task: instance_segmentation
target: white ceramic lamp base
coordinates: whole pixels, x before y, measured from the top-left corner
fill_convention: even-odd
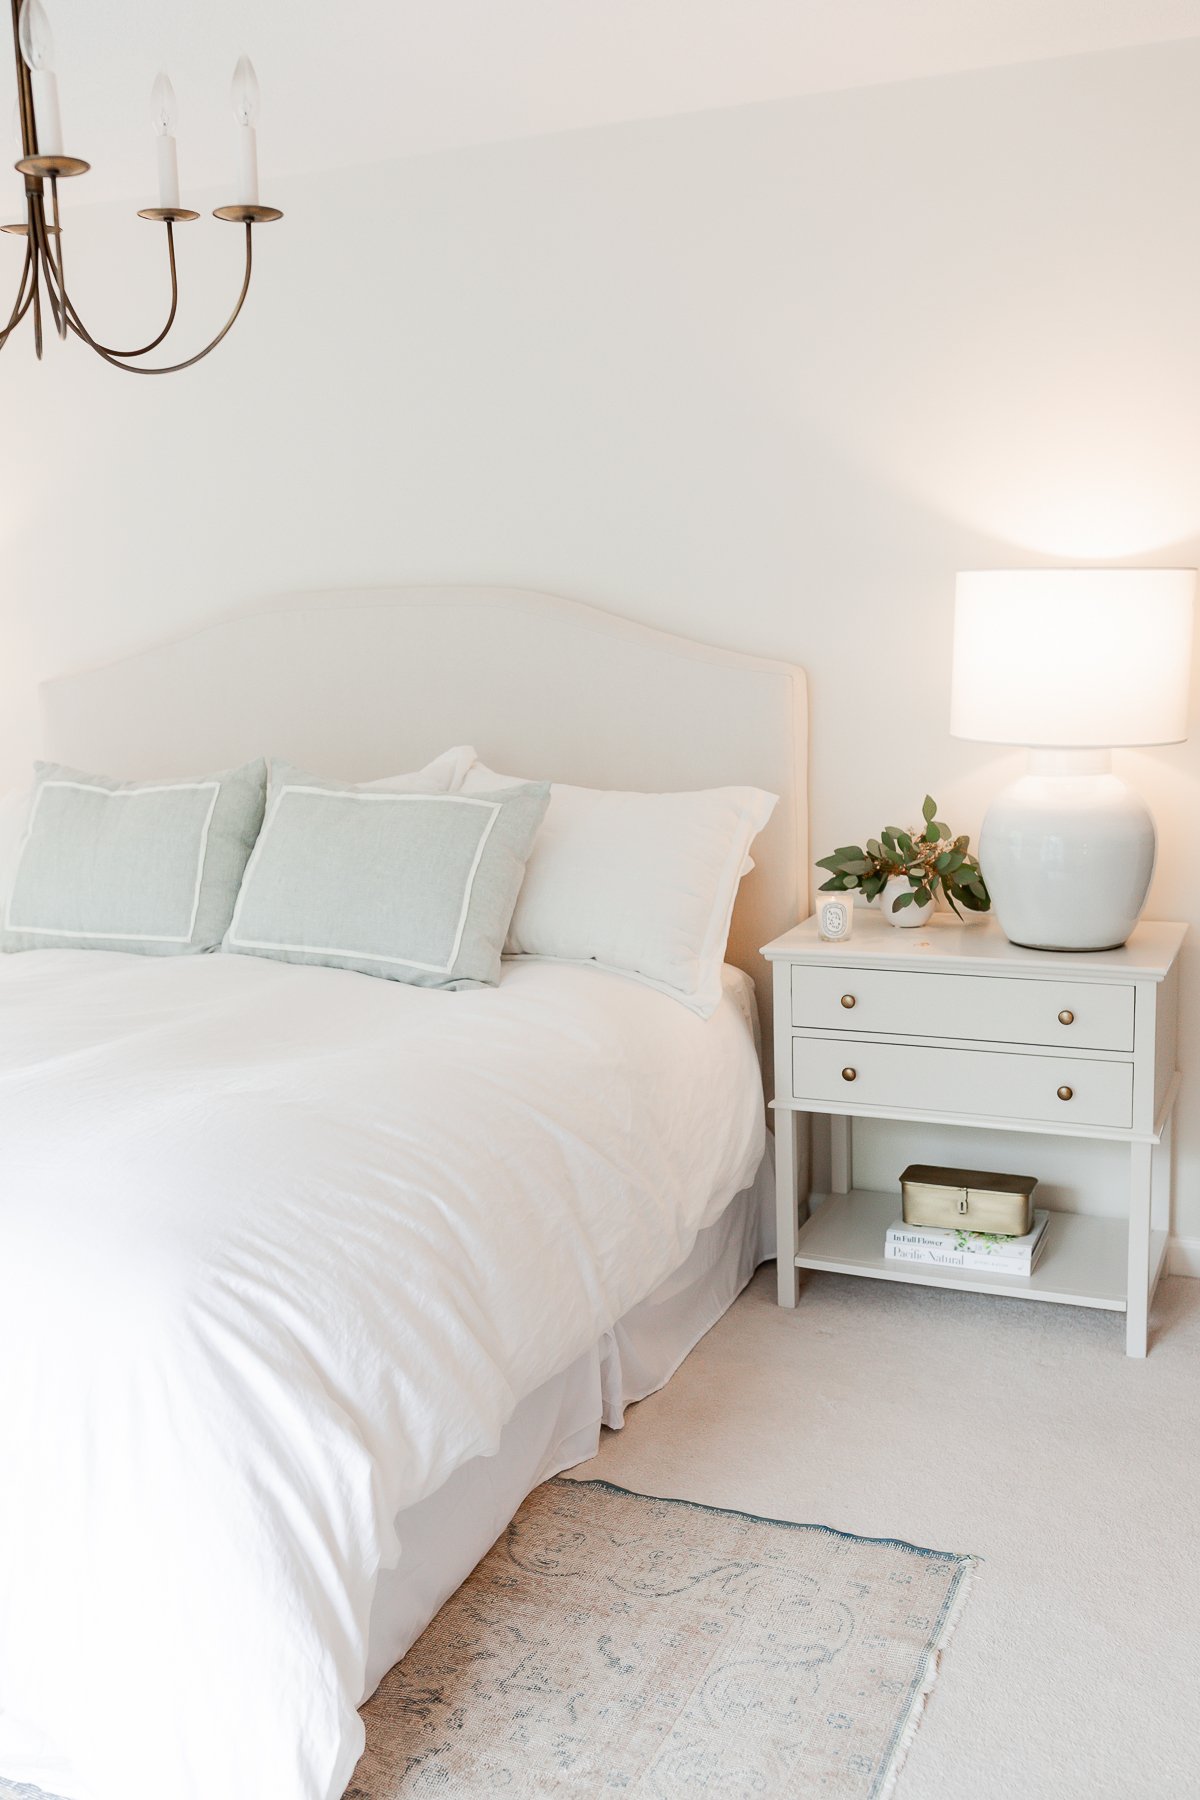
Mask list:
[[[1107,751],[1032,751],[1029,772],[1001,792],[989,807],[980,836],[980,862],[998,921],[1010,942],[1034,949],[1082,952],[1116,948],[1125,942],[1141,914],[1154,869],[1156,840],[1153,818],[1139,794],[1111,772],[1111,757]]]

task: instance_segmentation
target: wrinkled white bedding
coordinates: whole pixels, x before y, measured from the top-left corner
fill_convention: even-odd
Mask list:
[[[329,970],[222,956],[160,960],[98,953],[36,952],[0,961],[0,1773],[34,1780],[39,1745],[60,1792],[92,1800],[336,1800],[362,1748],[358,1714],[375,1571],[401,1555],[392,1522],[470,1457],[492,1451],[518,1400],[579,1355],[680,1263],[696,1236],[754,1176],[765,1136],[760,1079],[749,1028],[731,992],[708,1022],[649,989],[596,970],[510,963],[499,988],[445,995]]]

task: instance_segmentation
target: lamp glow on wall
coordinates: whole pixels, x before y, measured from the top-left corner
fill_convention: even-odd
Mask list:
[[[989,808],[980,837],[980,861],[999,923],[1012,942],[1040,950],[1095,951],[1123,945],[1138,920],[1153,874],[1156,840],[1153,818],[1140,795],[1111,772],[1111,748],[1176,743],[1187,736],[1196,571],[1141,569],[1052,569],[961,573],[957,578],[951,731],[957,737],[1030,747],[1030,771],[1000,793]]]

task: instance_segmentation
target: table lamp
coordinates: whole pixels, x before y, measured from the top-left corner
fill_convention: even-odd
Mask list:
[[[959,573],[956,581],[951,731],[956,737],[1030,747],[1030,770],[996,796],[985,817],[979,841],[980,863],[999,923],[1011,942],[1035,949],[1084,952],[1119,947],[1136,925],[1153,873],[1156,844],[1154,821],[1142,797],[1111,771],[1111,748],[1181,742],[1187,735],[1196,571],[1174,569],[1053,569]]]

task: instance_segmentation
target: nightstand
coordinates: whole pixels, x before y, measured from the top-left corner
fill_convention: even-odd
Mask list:
[[[1176,1066],[1178,961],[1185,925],[1143,921],[1121,950],[1074,955],[1025,950],[1009,943],[994,921],[965,925],[940,912],[922,928],[895,928],[873,910],[858,909],[849,942],[824,943],[812,918],[763,949],[773,966],[779,1303],[796,1306],[799,1269],[812,1269],[1125,1312],[1127,1354],[1146,1355],[1148,1310],[1165,1256],[1170,1222],[1172,1113],[1179,1082]],[[900,1213],[900,1192],[870,1193],[853,1187],[851,1126],[854,1118],[903,1120],[1111,1140],[1129,1146],[1129,1218],[1125,1220],[1052,1212],[1045,1250],[1031,1276],[1021,1278],[899,1263],[883,1257],[885,1229]],[[832,1117],[832,1193],[804,1197],[798,1193],[797,1121],[812,1112]]]

